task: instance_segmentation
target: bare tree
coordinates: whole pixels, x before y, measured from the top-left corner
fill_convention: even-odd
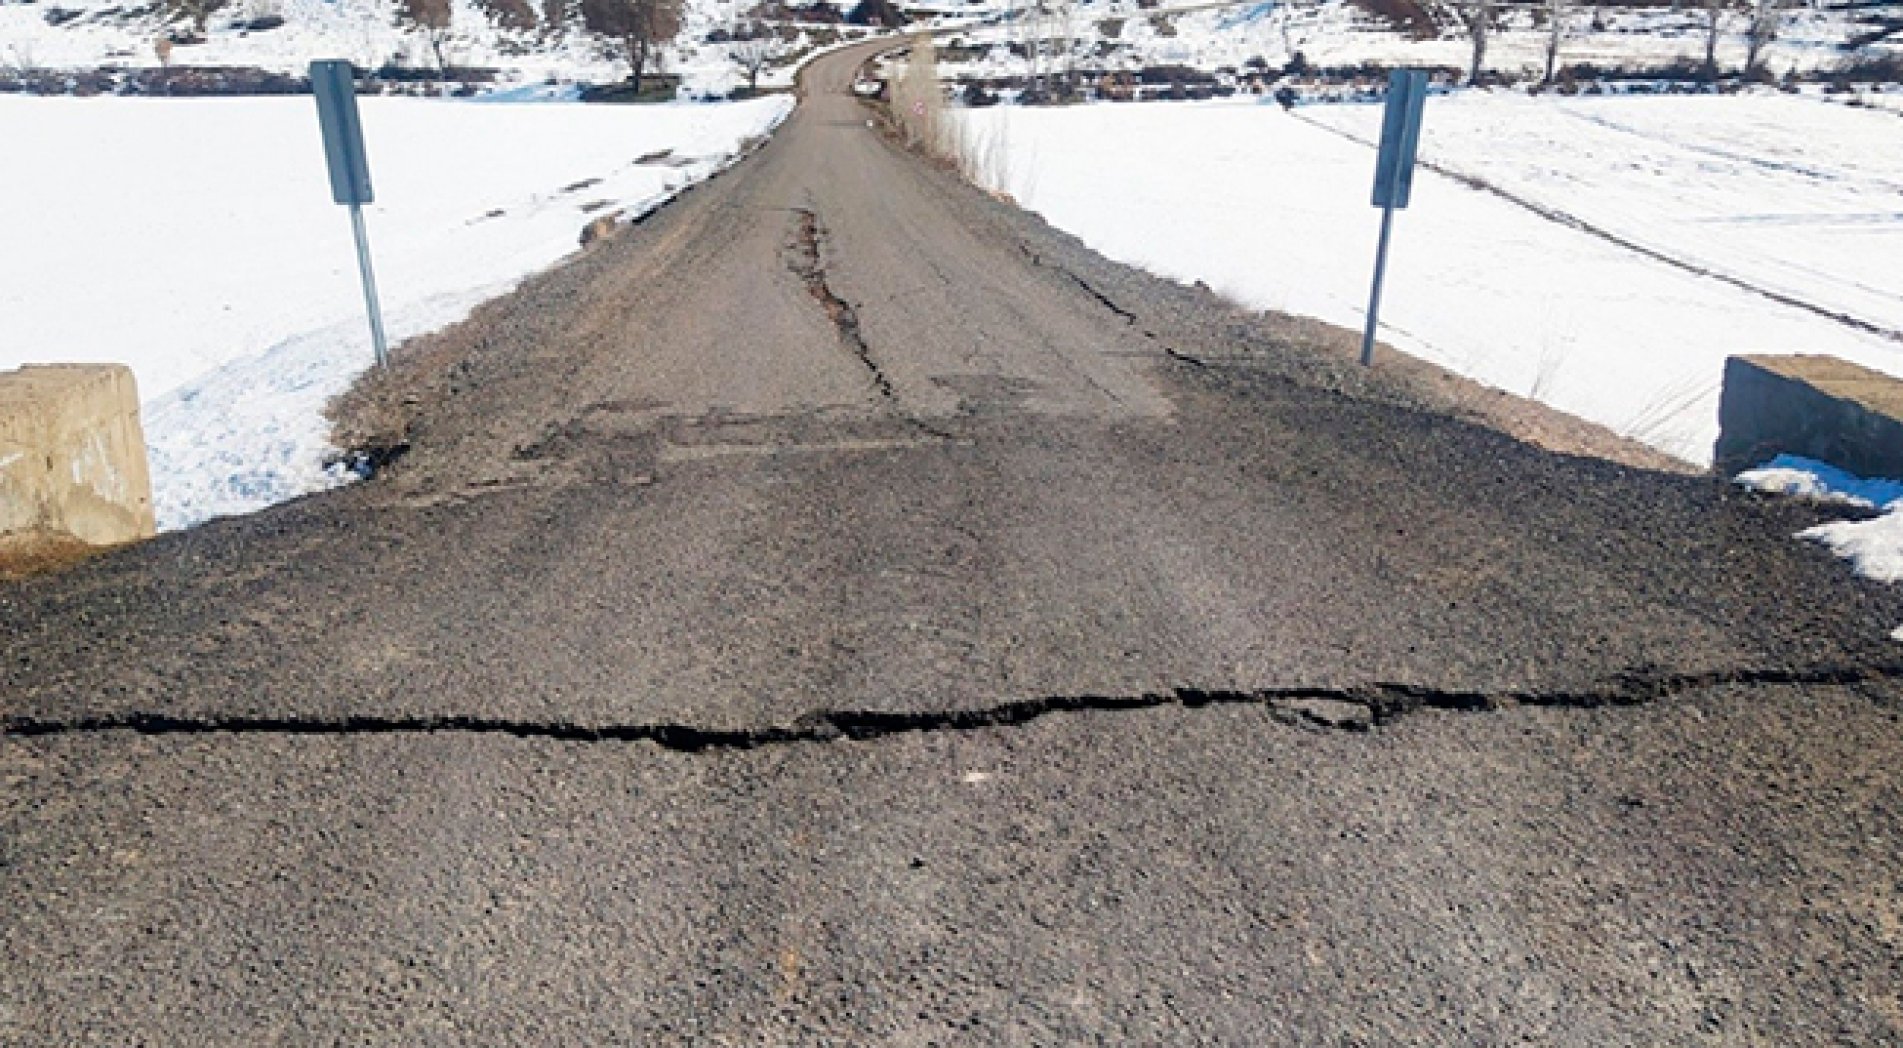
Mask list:
[[[1777,38],[1781,25],[1783,3],[1779,0],[1754,0],[1751,21],[1747,30],[1747,56],[1744,69],[1747,76],[1759,71],[1765,49]]]
[[[1548,34],[1545,52],[1545,67],[1543,83],[1553,84],[1557,70],[1559,54],[1566,36],[1571,8],[1571,0],[1547,0],[1546,11]]]
[[[1271,15],[1276,21],[1276,26],[1284,47],[1285,63],[1292,60],[1295,55],[1302,53],[1307,41],[1307,32],[1297,33],[1295,19],[1297,10],[1294,4],[1283,3],[1276,5]]]
[[[531,32],[538,28],[539,20],[536,8],[526,0],[477,0],[477,5],[494,25],[503,29],[518,32]]]
[[[642,90],[644,75],[650,67],[659,69],[662,48],[679,33],[681,25],[681,0],[582,0],[583,23],[589,31],[617,41],[631,69],[630,79],[636,95]]]
[[[1716,81],[1718,73],[1717,48],[1727,21],[1730,0],[1703,0],[1707,20],[1705,41],[1704,76],[1707,81]]]
[[[1073,92],[1075,79],[1076,14],[1071,0],[1049,0],[1053,37],[1053,77],[1057,79],[1059,85],[1057,92],[1060,97],[1069,98]]]
[[[169,17],[189,19],[194,32],[201,36],[206,32],[209,15],[227,6],[228,0],[165,0],[165,9]]]
[[[451,0],[401,0],[398,13],[399,23],[405,23],[422,33],[436,59],[440,78],[446,78],[448,66],[446,52],[451,36],[453,15]]]
[[[732,33],[733,41],[729,46],[729,55],[747,77],[749,91],[757,93],[759,77],[765,67],[784,54],[786,45],[771,28],[757,21],[737,28]]]
[[[1496,0],[1470,0],[1455,7],[1469,34],[1471,45],[1471,56],[1468,80],[1469,84],[1477,84],[1480,80],[1496,10]]]
[[[169,37],[161,36],[154,41],[154,52],[161,66],[161,83],[165,92],[170,93],[170,67],[174,44]]]

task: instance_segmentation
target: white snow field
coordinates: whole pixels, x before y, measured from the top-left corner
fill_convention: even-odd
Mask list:
[[[1427,103],[1423,156],[1676,259],[1893,331],[1903,323],[1903,166],[1897,115],[1771,93],[1689,97],[1532,98],[1507,92],[1467,92]],[[1903,375],[1903,342],[1668,264],[1449,177],[1421,170],[1411,208],[1397,215],[1380,336],[1396,348],[1602,424],[1697,464],[1711,462],[1723,359],[1734,353],[1824,353]],[[1182,281],[1200,280],[1247,306],[1307,315],[1355,329],[1363,325],[1379,216],[1369,202],[1379,105],[1301,106],[1292,115],[1251,100],[961,110],[973,138],[999,146],[1008,159],[991,179],[1019,202],[1111,257]]]
[[[347,213],[331,202],[312,100],[307,97],[187,100],[0,97],[0,140],[9,143],[8,193],[0,205],[0,370],[31,362],[106,361],[130,364],[140,383],[160,527],[168,530],[255,509],[348,479],[324,461],[333,454],[321,408],[373,361]],[[503,105],[367,97],[360,104],[377,200],[365,213],[392,342],[441,327],[576,249],[581,228],[615,209],[638,215],[732,161],[746,140],[770,131],[791,109],[790,97],[729,104],[635,106]]]
[[[1511,94],[1462,92],[1436,100],[1433,122],[1425,127],[1422,157],[1672,257],[1845,315],[1871,326],[1903,333],[1903,189],[1903,124],[1890,114],[1820,102],[1821,96],[1762,93],[1743,98],[1704,95],[1567,100]],[[1304,114],[1371,143],[1378,138],[1380,110],[1367,104],[1305,108]]]

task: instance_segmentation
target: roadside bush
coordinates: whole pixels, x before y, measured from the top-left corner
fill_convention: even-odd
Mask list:
[[[1589,62],[1571,64],[1563,68],[1560,75],[1569,75],[1578,80],[1642,80],[1676,82],[1702,82],[1707,78],[1702,63],[1692,58],[1679,58],[1667,63],[1653,64],[1623,64],[1615,66],[1605,66]]]
[[[529,32],[538,28],[540,21],[534,7],[526,0],[477,0],[477,5],[493,24],[502,29],[520,32]]]
[[[984,108],[997,105],[1001,100],[999,95],[986,89],[982,84],[972,83],[965,86],[962,93],[962,103],[966,106],[972,108]]]
[[[890,87],[890,107],[895,122],[900,129],[908,146],[935,152],[939,142],[939,126],[943,117],[944,97],[937,77],[935,48],[930,35],[921,35],[915,41],[908,55],[904,72]]]
[[[1358,6],[1385,20],[1396,30],[1404,33],[1417,40],[1434,39],[1439,33],[1439,28],[1431,14],[1420,0],[1359,0]]]
[[[1182,65],[1153,65],[1143,68],[1138,75],[1139,82],[1148,85],[1214,84],[1215,80],[1214,75],[1191,67]]]
[[[845,17],[847,22],[857,25],[879,25],[888,28],[902,28],[906,23],[906,18],[890,0],[860,0]]]
[[[1876,83],[1903,83],[1903,55],[1897,54],[1859,56],[1846,61],[1831,71],[1833,78],[1844,81]]]

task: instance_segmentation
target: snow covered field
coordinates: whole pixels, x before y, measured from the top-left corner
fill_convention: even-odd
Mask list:
[[[1099,0],[1053,16],[1035,29],[1025,20],[974,29],[954,40],[988,50],[974,61],[942,63],[944,75],[991,76],[1025,75],[1029,61],[1004,47],[1032,35],[1059,41],[1045,51],[1068,52],[1086,67],[1133,70],[1148,65],[1185,65],[1205,70],[1242,69],[1254,58],[1279,71],[1298,52],[1315,67],[1346,67],[1363,63],[1465,69],[1470,61],[1470,42],[1450,5],[1426,5],[1438,27],[1419,39],[1355,4],[1325,0],[1313,3],[1266,0],[1214,6],[1174,0],[1152,9],[1135,0]],[[1681,60],[1702,61],[1707,15],[1699,4],[1670,7],[1573,6],[1566,15],[1558,64],[1655,67]],[[1784,11],[1777,38],[1768,45],[1763,58],[1774,73],[1831,71],[1848,59],[1840,44],[1863,30],[1854,7],[1789,7]],[[1500,4],[1485,63],[1486,69],[1517,76],[1538,75],[1544,68],[1549,36],[1537,4]],[[1733,14],[1723,24],[1716,58],[1723,69],[1738,70],[1746,57],[1748,18]],[[1896,49],[1892,43],[1876,45],[1872,53]]]
[[[1503,93],[1461,93],[1438,100],[1422,146],[1425,158],[1679,259],[1892,331],[1903,328],[1903,175],[1903,124],[1890,114],[1821,103],[1818,95],[1690,96],[1606,99],[1536,98]],[[1344,105],[1309,108],[1304,114],[1372,143],[1379,135],[1378,107]]]
[[[0,140],[9,143],[8,195],[0,207],[0,370],[39,361],[113,361],[131,364],[140,382],[160,526],[177,529],[217,515],[249,511],[341,480],[322,466],[330,449],[321,407],[372,360],[346,211],[330,202],[313,101],[307,97],[177,100],[0,97]],[[392,341],[439,328],[574,250],[583,224],[614,209],[639,214],[731,161],[745,140],[771,130],[792,106],[778,97],[737,104],[647,106],[499,105],[365,98],[361,109],[378,202],[365,211]]]
[[[435,62],[422,35],[401,25],[389,0],[237,0],[209,16],[204,42],[177,45],[172,60],[179,65],[239,65],[301,73],[313,56],[342,58],[371,69],[396,59],[429,69]],[[47,4],[0,4],[0,67],[75,69],[106,65],[137,67],[157,65],[153,43],[170,28],[159,8],[138,9],[106,0],[63,0],[57,7],[67,19],[50,21]],[[619,76],[615,60],[595,42],[576,36],[531,49],[513,45],[533,39],[533,34],[499,30],[472,0],[452,0],[451,34],[446,53],[455,64],[498,66],[534,79],[549,74]],[[247,24],[265,15],[282,19],[284,24],[267,30],[250,30]],[[703,0],[696,11],[719,0]]]
[[[1476,92],[1429,101],[1423,155],[1671,256],[1894,330],[1903,325],[1903,158],[1896,115],[1769,93],[1734,96],[1558,98]],[[1903,375],[1903,344],[1645,256],[1448,177],[1421,171],[1411,209],[1397,216],[1381,336],[1397,347],[1500,388],[1534,397],[1700,464],[1711,461],[1723,359],[1731,353],[1823,352]],[[1248,306],[1308,315],[1353,328],[1362,325],[1379,214],[1368,205],[1374,151],[1362,142],[1378,133],[1378,105],[1308,106],[1291,115],[1249,100],[961,111],[975,137],[1003,143],[1009,161],[996,186],[1109,256],[1184,281],[1199,279]]]
[[[424,35],[404,23],[393,0],[236,0],[210,15],[203,42],[177,44],[171,54],[174,65],[253,67],[301,75],[313,57],[343,58],[369,70],[388,64],[433,69],[436,57]],[[0,70],[156,67],[155,40],[184,27],[167,21],[161,8],[125,5],[113,0],[62,0],[58,5],[0,3]],[[496,68],[504,85],[547,81],[611,83],[627,74],[627,66],[615,47],[572,26],[511,29],[500,26],[476,0],[452,0],[445,55],[453,65]],[[740,0],[686,0],[682,7],[682,36],[667,49],[666,68],[692,81],[714,78],[738,79],[724,47],[699,43],[712,30],[731,27],[751,3]],[[254,21],[265,16],[282,19],[281,26],[253,30]],[[49,20],[50,10],[59,10],[65,17]]]

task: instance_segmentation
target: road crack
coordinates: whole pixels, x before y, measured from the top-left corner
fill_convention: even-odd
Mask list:
[[[837,330],[840,340],[853,354],[869,374],[873,387],[882,399],[896,406],[900,401],[895,386],[865,340],[856,310],[832,289],[824,261],[825,229],[815,212],[808,208],[797,207],[788,209],[795,217],[794,238],[788,249],[788,267],[804,281],[810,294],[818,301]],[[945,441],[957,440],[956,435],[901,409],[898,413],[911,426],[926,436]]]
[[[793,272],[803,280],[812,296],[820,303],[837,330],[842,343],[856,356],[870,375],[874,387],[883,398],[896,399],[895,389],[889,377],[874,357],[862,333],[859,319],[853,306],[837,295],[830,284],[824,264],[823,247],[826,234],[815,212],[806,208],[792,208],[796,220],[794,241],[790,246],[788,261]]]
[[[1026,245],[1020,244],[1020,249],[1033,266],[1049,270],[1066,278],[1104,308],[1123,320],[1126,325],[1135,328],[1139,321],[1137,314],[1120,305],[1088,280],[1066,267],[1055,263],[1045,261],[1043,257]],[[1164,344],[1162,348],[1167,356],[1179,362],[1200,368],[1209,367],[1207,361]],[[1144,337],[1154,341],[1158,336],[1148,329],[1142,331]]]
[[[1121,306],[1088,281],[1064,266],[1046,262],[1041,255],[1033,251],[1027,245],[1019,246],[1033,266],[1048,269],[1067,278],[1101,305],[1133,327],[1138,319],[1135,313]]]
[[[1016,727],[1056,714],[1115,713],[1172,707],[1192,710],[1220,706],[1261,706],[1290,726],[1359,733],[1385,728],[1408,716],[1428,711],[1468,714],[1536,707],[1580,710],[1640,706],[1722,686],[1846,686],[1903,680],[1903,664],[1827,665],[1793,669],[1743,669],[1682,673],[1629,670],[1578,690],[1493,692],[1441,689],[1423,685],[1379,682],[1343,688],[1297,686],[1251,690],[1181,688],[1127,695],[1061,695],[1019,700],[977,709],[916,711],[824,710],[808,714],[792,724],[749,729],[712,728],[680,723],[609,724],[605,725],[455,715],[306,717],[302,716],[181,716],[151,712],[131,712],[64,720],[12,715],[0,721],[0,737],[39,738],[121,731],[153,736],[262,734],[315,736],[473,734],[580,743],[651,743],[675,752],[745,751],[777,746],[875,740],[904,735]]]

